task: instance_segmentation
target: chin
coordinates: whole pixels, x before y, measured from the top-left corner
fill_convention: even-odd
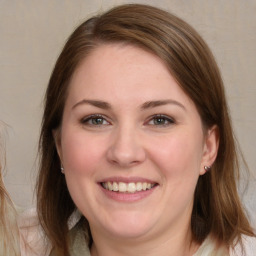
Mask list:
[[[109,233],[120,238],[128,238],[126,239],[133,238],[138,238],[145,235],[146,234],[151,230],[153,226],[152,219],[150,221],[145,215],[143,216],[139,216],[135,214],[133,216],[129,215],[125,214],[126,215],[112,216],[113,217],[114,217],[110,223],[104,223],[104,229]]]
[[[132,227],[128,225],[129,226],[126,226],[110,229],[107,231],[109,232],[115,237],[129,239],[137,239],[143,236],[145,236],[146,233],[147,235],[148,229],[149,228],[144,228]]]

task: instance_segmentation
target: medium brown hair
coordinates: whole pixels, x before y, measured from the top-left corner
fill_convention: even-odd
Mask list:
[[[69,217],[76,208],[68,192],[64,176],[60,173],[60,161],[56,149],[52,132],[61,127],[63,111],[68,92],[69,83],[74,72],[85,57],[94,49],[101,44],[118,43],[135,45],[156,55],[165,63],[171,73],[185,93],[192,99],[200,115],[204,128],[211,128],[214,124],[218,126],[220,143],[217,158],[210,171],[199,178],[195,193],[193,211],[191,219],[191,227],[194,240],[200,243],[205,239],[208,234],[212,235],[220,242],[230,247],[236,241],[241,241],[241,234],[253,235],[253,232],[245,215],[239,199],[236,182],[239,172],[238,162],[234,137],[232,129],[221,76],[213,56],[207,45],[194,29],[184,21],[169,13],[151,6],[133,4],[119,6],[103,14],[92,18],[83,23],[72,33],[60,55],[53,70],[45,96],[45,106],[40,139],[41,166],[38,178],[38,189],[37,193],[38,209],[40,220],[56,251],[61,255],[68,255],[67,222]]]

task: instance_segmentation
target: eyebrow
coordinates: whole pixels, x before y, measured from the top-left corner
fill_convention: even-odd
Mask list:
[[[184,106],[184,105],[177,101],[169,99],[167,99],[165,100],[148,101],[144,103],[143,103],[140,108],[142,110],[144,110],[161,106],[169,104],[172,104],[180,107],[185,110],[187,109]],[[94,106],[98,108],[104,109],[107,110],[111,109],[111,105],[109,103],[102,101],[98,100],[94,100],[84,99],[75,104],[72,108],[73,109],[77,107],[78,106],[86,104]]]
[[[111,108],[110,104],[106,102],[97,100],[92,100],[84,99],[80,101],[75,104],[72,108],[73,109],[80,105],[86,104],[94,106],[102,109],[106,109],[107,110]]]
[[[141,109],[143,110],[156,107],[165,105],[170,104],[172,104],[180,107],[184,110],[186,110],[185,106],[179,102],[174,100],[168,99],[164,100],[150,101],[148,101],[142,104]]]

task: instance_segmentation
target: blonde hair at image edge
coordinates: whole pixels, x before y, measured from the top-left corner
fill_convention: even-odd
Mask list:
[[[4,185],[3,178],[3,172],[5,164],[5,144],[4,137],[5,139],[4,133],[5,129],[4,124],[0,122],[0,256],[20,256],[19,241],[19,234],[16,220],[17,216],[14,206],[6,189]]]

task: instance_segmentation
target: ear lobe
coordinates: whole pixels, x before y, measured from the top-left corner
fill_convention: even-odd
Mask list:
[[[61,142],[60,129],[54,129],[56,130],[52,130],[52,133],[54,140],[57,152],[59,156],[61,163],[62,161],[62,157]]]
[[[202,160],[201,164],[200,175],[206,174],[205,173],[206,171],[204,167],[207,166],[212,166],[216,158],[218,153],[219,143],[219,129],[217,125],[215,125],[208,129],[205,135],[204,147]]]

